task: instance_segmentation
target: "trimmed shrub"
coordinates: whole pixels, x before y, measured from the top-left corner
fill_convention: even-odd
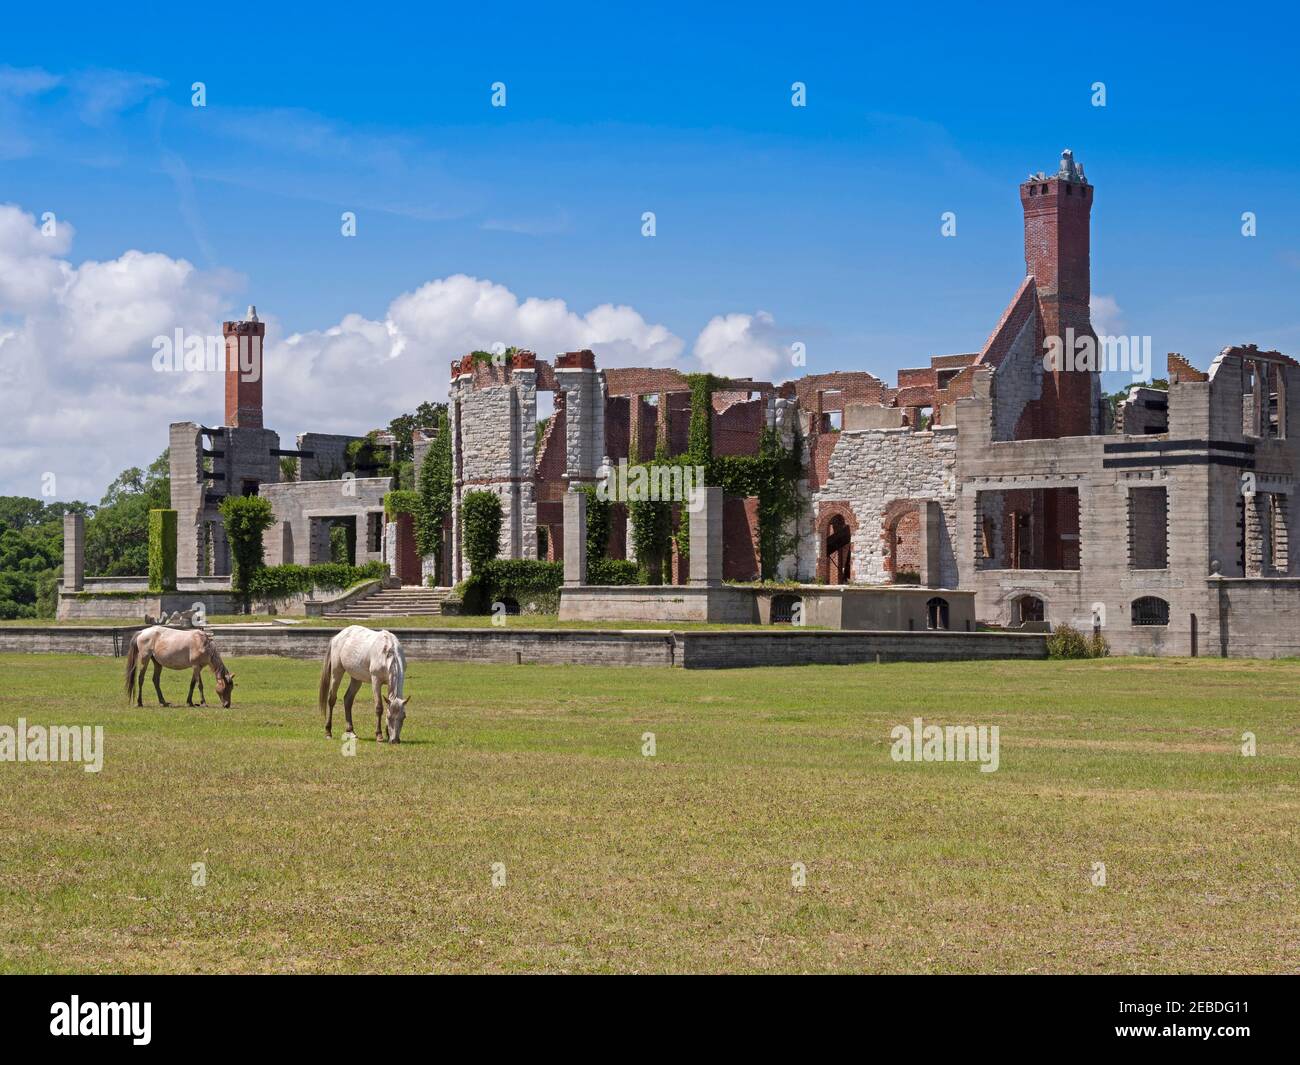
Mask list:
[[[563,563],[534,560],[498,560],[487,562],[484,568],[484,581],[488,592],[489,610],[492,603],[510,601],[518,602],[521,611],[531,613],[554,613],[558,611],[559,594],[563,581]]]
[[[563,581],[563,563],[534,560],[498,560],[487,561],[453,589],[452,598],[460,601],[463,614],[486,614],[491,612],[494,602],[517,603],[523,613],[554,613],[558,608],[559,594]]]
[[[169,592],[176,590],[177,562],[177,511],[169,509],[151,509],[148,515],[148,588],[151,593]]]
[[[232,589],[247,603],[249,596],[249,583],[256,572],[264,567],[263,532],[274,524],[275,518],[269,501],[259,496],[227,496],[221,501],[220,508],[232,561]]]
[[[466,493],[462,500],[461,514],[463,550],[473,573],[498,556],[502,519],[501,499],[493,492],[478,490]]]
[[[363,581],[383,578],[388,572],[384,562],[374,561],[358,566],[336,563],[327,563],[308,566],[289,564],[259,569],[250,580],[249,596],[260,601],[282,602],[298,594],[306,595],[316,590],[335,591],[345,589]]]
[[[612,586],[633,585],[639,582],[639,570],[636,563],[628,560],[615,560],[600,558],[593,561],[589,559],[587,570],[587,581],[589,585]]]
[[[386,519],[391,521],[401,514],[419,515],[421,503],[418,491],[399,489],[388,492],[384,497],[384,510]]]

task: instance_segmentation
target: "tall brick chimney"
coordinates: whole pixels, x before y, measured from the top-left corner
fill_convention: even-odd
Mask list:
[[[264,324],[258,319],[255,307],[250,306],[245,320],[237,322],[228,321],[222,324],[226,348],[225,399],[225,426],[263,429],[263,395],[262,388]]]
[[[1071,150],[1064,150],[1057,173],[1048,177],[1041,171],[1020,184],[1020,196],[1023,208],[1026,269],[1035,279],[1044,334],[1043,341],[1056,336],[1066,345],[1066,330],[1072,328],[1075,338],[1094,336],[1090,320],[1090,217],[1094,188],[1087,182],[1082,165],[1075,163]],[[1040,435],[1053,437],[1087,435],[1100,431],[1096,409],[1100,386],[1097,372],[1063,368],[1044,376]]]

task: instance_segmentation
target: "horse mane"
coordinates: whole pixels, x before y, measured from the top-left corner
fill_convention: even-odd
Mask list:
[[[390,676],[389,688],[390,694],[393,690],[393,679],[399,680],[396,687],[400,695],[404,697],[404,660],[400,650],[400,645],[396,637],[384,629],[384,644],[383,653],[386,667]]]
[[[210,634],[204,634],[205,644],[215,676],[228,675],[229,671],[220,655],[215,643]]]

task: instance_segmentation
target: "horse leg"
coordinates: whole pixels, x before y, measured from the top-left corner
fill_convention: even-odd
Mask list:
[[[165,707],[171,706],[165,699],[162,692],[160,684],[160,679],[163,667],[160,661],[154,660],[153,683],[158,697],[159,705]]]
[[[374,695],[376,718],[376,742],[386,742],[386,736],[383,729],[383,722],[386,709],[385,700],[382,691],[382,681],[376,676],[372,675],[372,688]]]
[[[335,666],[328,695],[328,706],[325,727],[327,738],[332,738],[332,716],[343,671],[340,667]]]
[[[199,673],[199,669],[195,669],[192,673],[191,679],[188,691],[186,705],[190,707],[194,707],[193,699],[193,695]]]
[[[347,728],[347,734],[355,735],[352,716],[352,710],[355,697],[362,683],[361,681],[351,677],[349,686],[344,698],[345,709]]]
[[[147,668],[152,662],[152,656],[146,654],[141,657],[139,665],[138,686],[136,701],[137,707],[143,707],[143,691],[146,681],[146,674]]]
[[[200,667],[194,672],[197,678],[200,697],[200,706],[206,706],[206,700],[203,682],[202,667]]]

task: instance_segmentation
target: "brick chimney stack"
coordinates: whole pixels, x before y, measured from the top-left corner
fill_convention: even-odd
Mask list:
[[[245,320],[237,322],[225,321],[223,327],[226,349],[225,400],[225,426],[263,429],[263,395],[262,391],[264,324],[258,319],[255,307],[250,306]]]
[[[1072,328],[1074,337],[1094,336],[1090,320],[1090,217],[1094,188],[1088,183],[1081,164],[1076,164],[1070,149],[1063,152],[1057,174],[1049,176],[1040,171],[1019,185],[1023,210],[1026,271],[1035,278],[1045,342],[1052,337],[1059,337],[1065,351],[1067,330]],[[1043,408],[1044,435],[1056,437],[1086,435],[1099,431],[1096,408],[1100,391],[1100,376],[1093,371],[1061,369],[1044,377]]]

